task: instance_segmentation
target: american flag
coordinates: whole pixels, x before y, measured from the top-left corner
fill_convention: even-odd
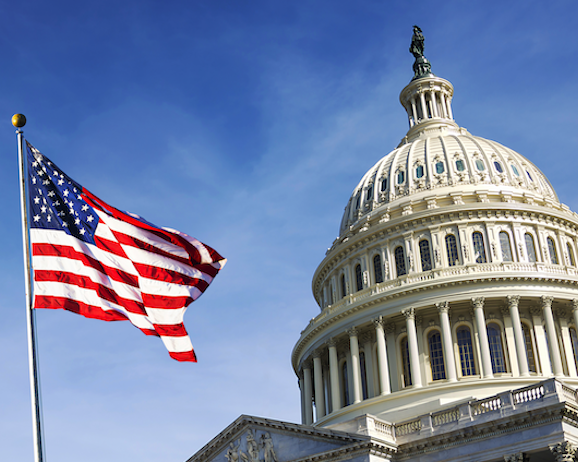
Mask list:
[[[202,294],[226,262],[216,251],[190,236],[175,230],[157,227],[138,216],[112,207],[91,193],[69,177],[52,162],[27,142],[29,223],[32,254],[34,308],[65,309],[87,317],[109,321],[128,320],[147,335],[160,336],[173,359],[197,362],[194,350],[183,323],[183,317],[187,306]]]

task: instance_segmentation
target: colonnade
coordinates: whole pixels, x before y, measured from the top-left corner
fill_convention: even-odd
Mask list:
[[[429,380],[419,359],[427,348],[420,340],[416,323],[419,324],[416,307],[408,307],[401,310],[405,323],[402,334],[407,336],[407,351],[412,384],[400,383],[405,365],[402,358],[406,351],[398,351],[400,345],[391,319],[385,319],[380,316],[363,325],[350,328],[344,334],[329,339],[302,362],[299,378],[302,397],[302,419],[304,424],[310,424],[350,404],[356,404],[364,400],[364,390],[370,398],[387,395],[405,388],[422,388]],[[558,316],[556,321],[552,309],[554,296],[541,296],[531,309],[533,349],[539,368],[534,373],[529,367],[527,340],[524,335],[519,307],[521,295],[510,295],[506,297],[507,307],[503,307],[503,353],[509,365],[508,376],[528,377],[533,375],[578,377],[573,342],[565,316]],[[478,367],[476,377],[489,380],[501,372],[495,372],[487,327],[486,310],[486,301],[484,297],[471,298],[473,335]],[[456,382],[466,377],[458,376],[458,367],[461,360],[450,320],[450,303],[445,301],[436,304],[443,352],[443,361],[446,382]],[[572,321],[578,327],[578,298],[572,302]],[[362,345],[365,362],[360,361],[360,332],[364,332]],[[343,362],[347,363],[347,377],[343,377]],[[419,310],[431,314],[431,307],[424,307]]]
[[[424,90],[419,88],[416,92],[409,100],[411,110],[411,114],[408,114],[411,128],[422,120],[433,118],[445,118],[453,120],[453,116],[450,101],[446,96],[447,91],[433,88]],[[432,103],[428,111],[428,102]],[[439,106],[437,100],[439,97]],[[425,97],[427,93],[428,98]]]

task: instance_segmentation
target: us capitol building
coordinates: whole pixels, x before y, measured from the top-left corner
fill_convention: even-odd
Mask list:
[[[410,51],[415,58],[413,80],[401,91],[400,101],[409,118],[409,130],[398,146],[367,171],[349,198],[340,226],[340,233],[315,272],[312,287],[321,312],[305,327],[290,356],[301,390],[302,425],[242,415],[188,461],[192,462],[387,461],[573,461],[578,447],[578,269],[577,265],[578,215],[561,203],[546,176],[524,156],[494,141],[476,137],[455,123],[451,105],[454,89],[450,82],[434,75],[424,53],[424,37],[415,25]]]

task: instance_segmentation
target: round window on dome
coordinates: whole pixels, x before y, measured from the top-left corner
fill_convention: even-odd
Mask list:
[[[418,165],[416,169],[416,177],[418,178],[422,178],[424,175],[424,169],[423,165]]]
[[[405,172],[403,171],[399,171],[397,175],[397,183],[400,184],[404,183],[405,179]]]
[[[503,173],[503,168],[501,164],[497,161],[494,161],[494,165],[497,172],[499,173]]]
[[[520,176],[520,174],[516,166],[512,164],[511,165],[512,170],[516,176]]]
[[[445,170],[443,162],[440,161],[435,164],[436,172],[436,173],[440,174],[444,173]]]
[[[485,169],[485,165],[483,161],[481,159],[477,159],[475,162],[476,166],[479,171],[484,171]]]
[[[388,180],[387,178],[383,178],[381,182],[381,188],[380,188],[382,192],[386,190],[388,185]]]
[[[464,161],[460,159],[461,160],[456,160],[455,164],[456,166],[457,171],[462,172],[465,170],[465,166]]]

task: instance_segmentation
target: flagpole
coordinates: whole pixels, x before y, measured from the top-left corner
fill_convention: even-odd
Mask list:
[[[26,119],[24,115],[20,114],[15,114],[12,119],[12,123],[17,129],[18,150],[19,162],[19,175],[21,194],[21,208],[24,255],[25,281],[26,309],[28,344],[29,370],[31,393],[33,428],[34,456],[34,462],[43,462],[44,459],[40,394],[38,363],[36,347],[36,333],[35,318],[32,306],[32,298],[29,233],[27,204],[24,147],[24,140],[22,128],[26,123]]]

